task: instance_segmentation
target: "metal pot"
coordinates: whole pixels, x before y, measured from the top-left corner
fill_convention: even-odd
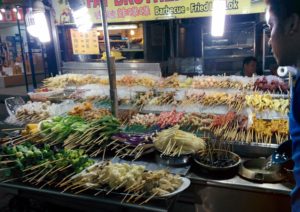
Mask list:
[[[239,172],[240,175],[245,178],[252,181],[261,182],[271,183],[275,182],[279,182],[285,179],[287,177],[286,176],[280,165],[276,164],[270,164],[270,160],[264,159],[255,159],[251,160],[248,160],[243,162],[240,167]]]
[[[225,154],[228,159],[232,159],[236,162],[232,165],[221,167],[217,167],[206,164],[202,162],[201,161],[201,156],[204,154],[208,154],[208,150],[198,152],[195,156],[194,159],[196,167],[195,166],[195,171],[198,171],[203,174],[210,175],[214,178],[222,179],[223,178],[229,178],[233,177],[237,174],[238,170],[238,168],[241,162],[241,158],[236,154],[230,151],[225,150],[221,150],[215,149],[217,150],[213,150],[214,154],[217,154],[221,156]]]
[[[278,164],[283,166],[289,169],[293,169],[293,164],[294,166],[292,159],[292,142],[293,141],[289,140],[281,144],[280,145],[272,155],[271,157],[273,165],[274,164]]]

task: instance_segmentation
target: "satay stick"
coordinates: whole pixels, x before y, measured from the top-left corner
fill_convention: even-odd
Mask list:
[[[120,144],[116,144],[113,148],[110,149],[112,150],[116,149],[120,146],[122,146]]]
[[[22,178],[25,178],[36,173],[40,171],[41,170],[36,170],[26,175],[22,176]]]
[[[41,189],[45,187],[47,185],[51,185],[51,183],[55,181],[57,178],[58,177],[54,178],[48,182],[44,183],[39,189]]]
[[[137,196],[133,201],[134,204],[136,202],[146,194],[146,192],[143,192],[143,193]]]
[[[172,149],[173,151],[177,143],[174,139],[172,147],[170,149],[167,154],[170,155],[172,151]]]
[[[76,190],[76,189],[84,186],[84,185],[80,183],[77,183],[73,184],[74,187],[71,188],[71,190]],[[75,185],[76,186],[74,186],[74,185]]]
[[[168,146],[170,145],[171,140],[170,138],[165,149],[162,153],[161,155],[165,155],[167,150],[168,150]]]
[[[75,193],[76,195],[81,193],[94,187],[94,184],[93,186],[89,186]]]
[[[124,180],[126,181],[122,181],[124,182],[122,183],[118,186],[116,187],[116,191],[117,190],[123,186],[127,183],[127,180]]]
[[[62,187],[73,181],[73,179],[68,179],[74,175],[74,173],[71,173],[71,174],[67,176],[57,184],[59,187]]]
[[[103,162],[105,160],[106,148],[106,146],[103,151],[102,160]]]
[[[135,196],[131,194],[130,197],[126,202],[129,203]]]
[[[28,168],[23,171],[24,172],[38,168],[43,166],[47,164],[47,165],[53,163],[63,160],[64,159],[57,159],[59,160],[49,161],[48,161],[44,163],[31,167]]]
[[[42,173],[44,173],[42,172],[48,168],[46,167],[43,169],[36,175],[32,178],[29,178],[28,182],[31,182],[35,179]],[[23,181],[25,182],[28,180]]]
[[[42,176],[37,180],[37,183],[41,182],[45,177],[55,169],[57,168],[55,166],[52,168]]]
[[[104,192],[104,189],[101,189],[101,190],[94,194],[94,196],[98,196],[100,193]]]
[[[160,192],[156,192],[147,199],[143,202],[138,205],[142,205],[148,202],[158,194]]]
[[[141,147],[137,154],[136,153],[137,158],[134,159],[136,159],[141,156],[144,150],[144,149],[141,145]]]
[[[140,184],[136,183],[133,183],[130,187],[126,188],[125,191],[126,193],[128,191],[129,193],[129,189],[130,190],[136,186]]]
[[[119,141],[116,139],[114,140],[107,145],[106,147],[109,147]]]
[[[121,153],[121,151],[131,146],[129,145],[127,145],[125,146],[120,149],[115,152],[117,153]]]
[[[72,167],[72,164],[69,165],[65,167],[63,167],[57,170],[57,171],[61,172],[64,171],[69,168]]]
[[[182,151],[183,146],[182,144],[178,153],[178,158],[180,156]]]

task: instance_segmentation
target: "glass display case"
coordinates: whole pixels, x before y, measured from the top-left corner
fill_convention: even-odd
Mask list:
[[[212,37],[209,28],[205,28],[202,33],[202,53],[204,61],[204,74],[208,75],[225,74],[231,75],[240,72],[242,68],[242,62],[244,58],[250,56],[254,56],[255,54],[256,27],[254,22],[245,22],[243,23],[233,24],[226,27],[227,30],[222,37]]]

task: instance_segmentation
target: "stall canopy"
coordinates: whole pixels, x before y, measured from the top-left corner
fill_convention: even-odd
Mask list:
[[[144,21],[157,20],[172,19],[191,18],[211,16],[213,0],[104,0],[105,4],[107,7],[107,14],[108,22],[114,23],[119,22],[127,22]],[[261,13],[265,11],[265,6],[263,0],[227,0],[226,5],[227,15]],[[58,24],[63,24],[72,23],[72,16],[69,7],[66,3],[66,1],[54,0],[53,3],[56,13],[56,20]],[[99,10],[100,0],[84,0],[94,23],[101,23],[101,16]]]

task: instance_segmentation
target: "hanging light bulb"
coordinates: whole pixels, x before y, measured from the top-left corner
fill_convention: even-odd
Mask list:
[[[211,32],[212,36],[220,37],[224,35],[225,22],[226,12],[226,0],[214,0],[213,4],[212,19],[212,23]]]
[[[40,1],[36,1],[34,4],[34,9],[30,8],[25,17],[26,24],[28,33],[32,36],[38,38],[41,42],[45,43],[46,42],[50,42],[51,40],[50,36],[50,32],[45,14],[45,9],[43,3]]]
[[[4,13],[7,11],[3,8],[1,8],[0,10],[3,14]]]
[[[93,25],[90,14],[89,15],[88,10],[81,0],[69,0],[69,4],[71,8],[74,20],[75,23],[78,29],[78,31],[85,32],[89,31],[92,27]]]
[[[12,10],[15,14],[17,12],[17,8],[13,8]]]
[[[20,13],[21,12],[17,12],[17,19],[20,20],[22,19],[22,17]]]
[[[74,20],[77,27],[79,31],[84,32],[89,31],[92,27],[93,23],[92,23],[90,15],[88,13],[88,9],[85,7],[84,7],[76,11],[71,12],[73,13]]]
[[[130,30],[130,35],[133,36],[135,35],[135,31],[134,30]]]
[[[49,42],[51,41],[49,28],[48,25],[46,18],[45,13],[41,12],[37,12],[36,14],[35,12],[35,18],[37,21],[37,26],[39,26],[39,31],[40,29],[39,35],[38,37],[41,42],[46,43],[44,42]]]
[[[34,14],[32,10],[32,8],[29,8],[27,13],[25,17],[26,27],[29,34],[34,37],[38,37],[38,30],[35,19],[34,18]]]
[[[270,13],[269,9],[267,9],[265,15],[265,19],[268,24],[270,20]]]

